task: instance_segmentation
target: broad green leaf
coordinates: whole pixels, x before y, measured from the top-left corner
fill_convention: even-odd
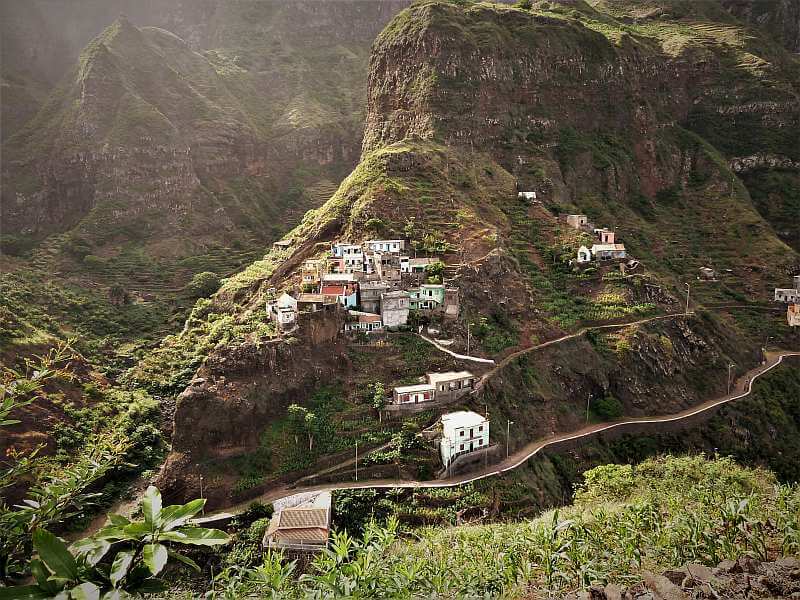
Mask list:
[[[205,504],[206,499],[197,499],[182,505],[171,505],[164,508],[161,513],[163,525],[163,530],[168,531],[186,524],[188,520],[201,511]]]
[[[130,534],[126,533],[125,529],[121,527],[111,526],[107,526],[98,531],[93,537],[94,539],[103,540],[123,540],[136,539]]]
[[[134,522],[121,529],[127,537],[128,535],[128,539],[137,539],[147,534],[151,533],[152,530],[150,525],[144,522]]]
[[[148,544],[144,546],[143,559],[145,564],[153,575],[156,575],[162,571],[168,560],[168,555],[167,548],[161,544]]]
[[[168,587],[162,580],[154,578],[144,579],[136,589],[136,591],[142,594],[150,594],[162,592],[168,589]]]
[[[119,527],[123,527],[129,524],[130,520],[123,516],[118,514],[110,513],[107,516],[110,523],[114,526]]]
[[[131,597],[129,594],[122,590],[115,589],[107,592],[103,594],[101,600],[123,600]]]
[[[72,551],[78,555],[84,555],[86,561],[90,566],[94,566],[103,558],[112,545],[107,540],[103,539],[86,538],[73,543],[70,547]]]
[[[42,561],[34,558],[30,563],[31,572],[40,588],[45,591],[51,594],[56,594],[61,588],[57,582],[50,581],[48,580],[50,573]]]
[[[42,600],[52,598],[52,594],[35,585],[25,585],[27,586],[4,587],[0,588],[0,600]]]
[[[163,533],[158,537],[163,541],[172,541],[186,544],[195,545],[212,546],[225,544],[229,542],[230,538],[225,532],[215,529],[209,529],[197,527],[185,527],[180,529]]]
[[[37,529],[33,534],[33,544],[44,564],[57,576],[72,580],[76,579],[78,575],[77,566],[74,558],[64,543],[54,535],[43,529]]]
[[[100,590],[98,586],[90,582],[86,582],[72,589],[70,593],[73,600],[99,600],[100,596]]]
[[[110,581],[113,587],[117,587],[119,582],[127,573],[133,558],[133,553],[125,551],[117,554],[114,559],[109,576]]]
[[[169,556],[191,567],[197,571],[201,571],[201,569],[197,563],[188,557],[185,556],[171,550],[168,551]]]
[[[145,492],[142,502],[142,510],[146,523],[153,528],[159,524],[160,516],[162,505],[161,495],[158,489],[154,486],[149,486]]]

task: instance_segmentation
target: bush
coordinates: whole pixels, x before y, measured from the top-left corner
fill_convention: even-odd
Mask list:
[[[219,276],[215,272],[206,271],[196,274],[186,288],[189,293],[196,297],[208,297],[218,290],[221,284]]]
[[[620,417],[623,413],[623,406],[621,402],[612,395],[609,394],[604,397],[593,401],[591,405],[592,412],[599,418],[603,420],[612,420]]]

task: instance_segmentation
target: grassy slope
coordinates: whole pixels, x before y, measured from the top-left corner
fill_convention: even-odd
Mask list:
[[[297,581],[268,556],[263,569],[248,577],[222,577],[238,595],[265,593],[267,589],[286,598],[300,598],[333,590],[397,598],[438,596],[451,597],[545,597],[585,589],[595,582],[631,585],[641,580],[644,571],[656,572],[694,562],[715,566],[723,559],[734,559],[746,554],[764,560],[797,553],[798,506],[800,495],[796,486],[779,486],[770,472],[742,468],[729,459],[681,458],[666,457],[646,461],[635,466],[610,464],[590,471],[573,505],[531,520],[502,524],[464,526],[456,528],[423,528],[406,537],[391,525],[386,529],[369,525],[362,540],[336,535],[330,550],[313,559],[305,575]],[[270,574],[269,583],[257,579],[266,572]],[[186,597],[177,591],[172,597]]]

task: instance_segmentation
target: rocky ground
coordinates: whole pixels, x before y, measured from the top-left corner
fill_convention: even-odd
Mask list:
[[[795,558],[780,558],[773,562],[763,562],[745,557],[736,561],[724,560],[715,569],[697,564],[689,564],[679,569],[666,571],[662,574],[644,573],[642,582],[627,588],[614,584],[603,586],[593,586],[590,590],[565,596],[563,600],[677,600],[707,598],[712,599],[759,599],[800,598],[800,561]]]

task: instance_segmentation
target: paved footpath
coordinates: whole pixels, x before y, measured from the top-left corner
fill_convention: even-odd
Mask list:
[[[607,431],[633,424],[658,425],[687,419],[747,396],[752,392],[753,382],[758,378],[778,366],[786,357],[800,356],[800,352],[770,352],[767,356],[767,362],[747,372],[742,378],[738,379],[731,394],[707,401],[677,413],[659,416],[631,418],[615,422],[594,424],[572,432],[556,434],[530,442],[499,463],[493,465],[486,469],[444,479],[425,481],[401,480],[368,480],[298,487],[287,485],[275,488],[261,496],[209,516],[210,519],[227,517],[244,511],[252,501],[270,502],[295,493],[310,491],[331,491],[347,489],[388,488],[441,488],[457,486],[500,475],[517,468],[550,445],[588,437]],[[562,341],[583,334],[579,332],[559,339]],[[531,351],[541,346],[526,349],[517,354]],[[555,343],[559,340],[554,340],[544,345]],[[640,322],[646,322],[654,319],[648,319]],[[513,360],[513,355],[506,360]],[[614,325],[605,328],[622,326]]]

